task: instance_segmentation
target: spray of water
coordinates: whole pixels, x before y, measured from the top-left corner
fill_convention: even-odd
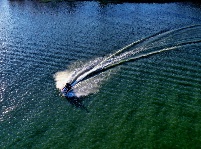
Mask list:
[[[82,76],[84,75],[82,74],[89,74],[87,73],[96,66],[97,66],[99,62],[101,62],[103,58],[97,58],[99,59],[92,60],[84,64],[72,64],[74,65],[70,69],[62,71],[60,71],[54,74],[54,78],[56,83],[56,88],[59,88],[57,89],[62,90],[66,83],[69,82],[71,83],[75,78],[77,75]],[[79,83],[75,84],[75,83],[71,86],[73,86],[73,90],[70,92],[68,96],[71,97],[75,97],[73,96],[79,97],[86,96],[90,94],[98,92],[100,87],[101,87],[101,84],[110,77],[110,74],[115,72],[115,70],[109,70],[109,71],[101,73],[102,74],[92,76],[88,79],[84,80]],[[79,65],[79,66],[82,65],[82,67],[74,68]]]
[[[199,29],[201,33],[201,25],[193,25],[191,26],[185,27],[174,30],[166,31],[161,31],[155,34],[145,38],[141,39],[130,44],[118,50],[114,53],[104,58],[98,58],[94,60],[90,61],[82,66],[72,71],[66,70],[61,72],[57,72],[54,76],[57,89],[61,89],[65,86],[66,82],[70,82],[73,88],[72,96],[78,96],[76,97],[85,96],[89,94],[97,92],[100,86],[103,81],[108,79],[109,73],[105,73],[105,70],[109,70],[114,67],[123,63],[145,57],[162,52],[176,49],[194,44],[201,43],[201,35],[197,34]]]

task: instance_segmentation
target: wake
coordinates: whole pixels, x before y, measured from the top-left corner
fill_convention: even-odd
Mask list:
[[[193,25],[191,26],[185,27],[173,30],[167,31],[161,31],[157,33],[147,37],[134,42],[126,46],[112,54],[108,56],[99,58],[89,62],[81,67],[76,69],[72,71],[68,71],[68,70],[56,73],[54,76],[56,83],[56,87],[61,90],[65,85],[66,82],[70,83],[74,90],[70,92],[68,96],[77,96],[75,97],[85,96],[91,93],[97,92],[100,85],[102,81],[106,79],[104,76],[98,77],[100,75],[107,70],[108,70],[123,63],[146,57],[163,52],[181,48],[197,44],[201,42],[201,25]]]

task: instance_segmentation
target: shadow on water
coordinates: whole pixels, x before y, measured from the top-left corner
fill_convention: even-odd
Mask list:
[[[70,104],[75,107],[82,110],[87,111],[85,112],[89,113],[89,110],[84,106],[83,101],[84,101],[83,97],[79,97],[73,96],[75,97],[65,97]]]

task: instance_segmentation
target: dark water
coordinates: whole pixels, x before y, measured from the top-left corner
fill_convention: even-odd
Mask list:
[[[199,5],[188,3],[150,4],[134,4],[130,3],[101,5],[97,2],[77,2],[43,3],[23,1],[14,1],[0,0],[0,81],[1,85],[0,92],[0,148],[71,148],[75,149],[90,148],[117,148],[121,149],[128,148],[199,148],[201,144],[201,60],[200,43],[194,42],[201,40],[201,27],[196,27],[174,32],[164,36],[159,36],[149,43],[145,42],[140,43],[140,47],[148,47],[152,50],[158,50],[170,47],[176,46],[175,50],[164,51],[157,54],[132,60],[112,68],[78,85],[76,90],[79,95],[86,95],[82,98],[84,107],[90,112],[71,105],[60,93],[58,89],[58,80],[67,81],[66,75],[93,62],[106,57],[129,44],[137,40],[147,37],[163,30],[173,30],[201,23],[201,9]],[[192,44],[182,46],[177,44],[188,42]],[[55,80],[55,74],[60,77]]]

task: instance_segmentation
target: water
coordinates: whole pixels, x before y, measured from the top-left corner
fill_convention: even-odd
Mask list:
[[[197,39],[201,39],[199,34],[201,29],[201,25],[193,25],[174,30],[163,32],[165,33],[158,33],[153,35],[134,42],[128,45],[114,53],[104,58],[100,58],[89,62],[85,65],[78,69],[76,69],[72,72],[64,71],[55,73],[55,79],[57,88],[62,91],[66,83],[69,83],[72,89],[69,92],[68,90],[64,92],[64,96],[71,97],[75,96],[77,97],[89,95],[90,91],[94,93],[94,89],[97,84],[102,81],[103,77],[101,76],[96,80],[92,80],[89,79],[93,78],[100,73],[126,62],[133,61],[141,58],[146,57],[163,52],[178,49],[187,46],[200,44],[201,40],[194,40]],[[170,44],[168,40],[171,38],[176,40]],[[89,80],[86,84],[80,85],[82,83],[86,81],[84,80]],[[85,87],[81,92],[79,91],[81,87]],[[184,39],[180,36],[185,36],[185,39]]]
[[[13,1],[1,0],[0,5],[0,79],[1,83],[0,94],[0,134],[0,148],[199,148],[201,144],[200,131],[201,78],[200,43],[201,30],[199,26],[178,30],[177,29],[186,27],[201,23],[201,13],[200,6],[190,3],[150,4],[134,4],[130,3],[101,5],[97,2],[81,2],[43,3],[24,1]],[[80,78],[80,82],[76,84],[74,90],[77,96],[82,97],[82,103],[89,112],[71,105],[61,94],[57,88],[62,88],[64,82],[70,81],[72,72],[79,72],[88,66],[106,60],[111,60],[105,62],[107,70],[83,81],[85,75]],[[161,34],[122,51],[114,57],[110,56],[129,44],[157,33]],[[138,49],[146,49],[137,55],[132,53]],[[122,63],[114,67],[109,67],[118,62]],[[154,51],[159,51],[165,49],[161,52],[154,55]],[[165,31],[171,32],[164,35]]]

